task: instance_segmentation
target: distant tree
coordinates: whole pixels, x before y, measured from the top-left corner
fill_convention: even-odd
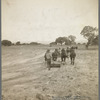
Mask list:
[[[82,43],[77,43],[79,45]]]
[[[64,41],[65,39],[65,45],[71,45],[71,42],[69,38],[65,37]]]
[[[2,40],[1,44],[2,42],[2,45],[7,46],[11,46],[12,44],[12,42],[8,40]]]
[[[81,44],[86,45],[86,43],[83,43]]]
[[[55,45],[56,45],[56,42],[52,42],[51,41],[50,46]]]
[[[19,41],[15,43],[17,44],[15,45],[20,45],[20,41]]]
[[[35,42],[31,42],[30,45],[40,45],[40,43]]]
[[[85,37],[88,41],[86,45],[87,49],[88,47],[92,42],[96,36],[96,32],[99,30],[95,27],[95,28],[91,26],[85,26],[81,32],[80,34],[84,36],[84,39]]]
[[[63,44],[68,45],[72,42],[66,37],[58,37],[55,41],[56,44],[59,43],[62,45]]]
[[[28,45],[28,43],[23,43],[20,45]]]
[[[68,37],[71,42],[71,44],[75,44],[75,41],[76,37],[72,35],[68,36]]]
[[[94,45],[98,45],[99,39],[99,35],[98,35],[93,39],[92,44]]]
[[[65,41],[63,37],[58,37],[55,41],[56,44],[59,43],[62,45]]]

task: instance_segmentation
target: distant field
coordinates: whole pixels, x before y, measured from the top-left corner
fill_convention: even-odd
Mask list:
[[[66,59],[66,65],[61,65],[61,68],[52,68],[49,72],[48,70],[45,63],[44,59],[44,55],[48,47],[49,48],[50,48],[53,52],[54,48],[58,48],[60,47],[58,46],[51,46],[53,47],[45,46],[34,46],[30,45],[24,46],[25,45],[21,46],[18,46],[2,47],[2,100],[38,100],[39,96],[43,96],[41,100],[54,100],[52,96],[56,97],[61,96],[59,97],[63,97],[67,96],[69,98],[64,100],[74,100],[75,95],[76,96],[80,96],[80,99],[75,99],[78,100],[98,100],[98,46],[90,46],[88,50],[85,49],[85,45],[78,45],[78,50],[76,50],[76,54],[77,54],[75,62],[75,66],[70,64],[70,59]],[[59,46],[63,47],[67,48],[64,46]],[[82,98],[85,97],[85,99]]]

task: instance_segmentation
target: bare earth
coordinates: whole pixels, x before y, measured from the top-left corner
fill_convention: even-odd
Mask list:
[[[75,66],[70,64],[70,59],[67,59],[65,65],[61,65],[61,68],[52,68],[49,72],[48,70],[45,63],[44,59],[44,55],[46,51],[46,47],[23,46],[13,46],[11,47],[2,47],[2,100],[98,100],[98,50],[84,50],[80,49],[76,50],[76,54],[77,54],[75,62]]]

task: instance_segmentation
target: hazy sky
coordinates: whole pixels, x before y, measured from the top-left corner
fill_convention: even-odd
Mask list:
[[[1,0],[2,4],[2,40],[5,39],[11,40],[13,42],[19,41],[24,42],[38,41],[41,42],[47,42],[55,41],[56,38],[60,36],[66,36],[73,35],[77,37],[76,41],[79,42],[85,41],[85,39],[80,34],[80,33],[84,26],[85,26],[89,25],[94,27],[98,27],[98,0]]]

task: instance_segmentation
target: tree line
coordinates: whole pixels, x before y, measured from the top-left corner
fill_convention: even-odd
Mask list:
[[[88,40],[88,41],[86,44],[87,49],[89,45],[98,45],[99,40],[98,29],[95,27],[89,26],[85,26],[80,33],[84,38]],[[50,43],[50,46],[59,44],[63,45],[61,44],[67,45],[76,44],[75,39],[77,38],[75,36],[71,35],[67,37],[60,37],[56,38],[56,40],[55,41]],[[84,44],[85,44],[85,43],[84,42]]]
[[[60,44],[63,45],[61,44],[67,45],[76,44],[75,39],[77,38],[73,35],[71,35],[67,37],[60,37],[56,38],[55,42],[51,42],[50,45],[54,45],[57,44],[55,45]]]
[[[35,42],[26,43],[22,43],[19,41],[18,41],[15,43],[13,43],[9,40],[2,40],[1,43],[3,46],[7,46],[16,45],[41,45],[41,43]]]
[[[86,44],[87,49],[89,45],[98,45],[99,37],[100,36],[96,33],[98,33],[98,29],[95,27],[89,26],[85,26],[80,33],[84,38],[88,40],[88,42]],[[76,37],[74,35],[70,35],[67,37],[59,37],[55,39],[55,41],[50,43],[50,46],[59,44],[62,45],[62,44],[67,45],[76,44],[75,39],[76,41]],[[40,45],[42,44],[37,42],[25,43],[20,43],[20,41],[16,42],[15,44],[8,40],[2,40],[1,44],[2,42],[2,45],[6,46],[17,45]]]

